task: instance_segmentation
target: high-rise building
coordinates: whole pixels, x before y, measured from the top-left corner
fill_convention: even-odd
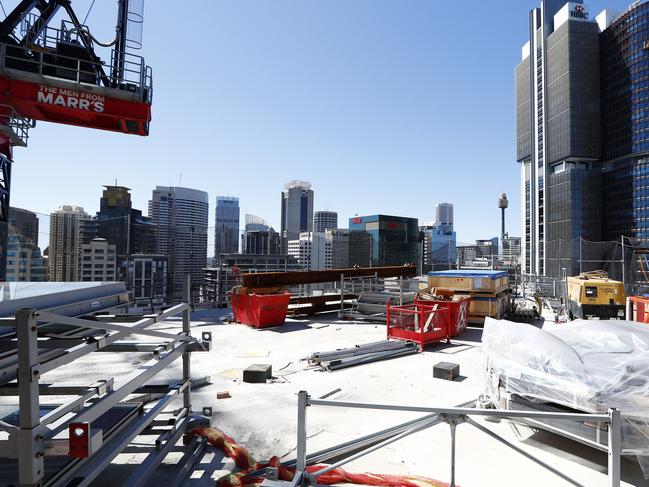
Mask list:
[[[450,227],[450,231],[453,231],[454,221],[453,209],[454,210],[453,204],[447,203],[441,203],[436,205],[435,209],[436,211],[436,220],[435,224],[438,226],[443,225],[447,227]]]
[[[317,233],[323,233],[327,230],[334,229],[338,229],[338,215],[335,211],[321,210],[314,213],[314,218],[313,231]]]
[[[228,253],[237,253],[239,249],[239,222],[240,218],[239,199],[235,197],[217,196],[216,200],[215,215],[215,244],[214,253],[215,257],[221,254]]]
[[[142,215],[142,211],[132,208],[130,189],[122,186],[105,186],[100,201],[100,209],[94,218],[86,221],[81,227],[83,243],[88,243],[95,238],[104,238],[111,244],[115,245],[117,256],[123,256],[134,253],[155,253],[156,237],[156,227],[150,218]]]
[[[255,231],[245,232],[242,236],[242,254],[271,255],[277,255],[281,253],[281,239],[278,233],[271,229],[264,231]]]
[[[80,257],[80,281],[101,282],[111,282],[116,281],[117,277],[116,256],[116,246],[113,244],[109,244],[107,240],[102,238],[96,238],[86,244],[81,244]]]
[[[7,254],[7,263],[6,280],[9,282],[42,282],[48,280],[47,259],[42,256],[40,248],[36,246],[30,238],[26,237],[21,234],[11,231],[8,233]]]
[[[169,283],[167,289],[170,303],[182,301],[183,282],[187,275],[191,275],[191,285],[193,290],[198,289],[203,281],[203,270],[206,266],[207,260],[207,233],[209,214],[208,193],[199,190],[181,187],[169,187],[157,186],[152,193],[152,198],[149,202],[149,216],[157,226],[157,253],[168,256],[168,271]]]
[[[298,240],[301,232],[313,232],[313,209],[314,193],[311,188],[311,183],[295,180],[285,184],[281,197],[281,232],[283,251],[286,252],[288,240]]]
[[[349,229],[330,229],[325,232],[326,239],[331,242],[332,260],[332,269],[343,269],[349,267]]]
[[[500,256],[502,261],[505,266],[510,267],[516,267],[520,265],[521,261],[521,237],[511,237],[507,236],[503,241],[501,256]]]
[[[580,258],[582,241],[617,241],[622,236],[633,238],[641,245],[649,244],[649,200],[643,195],[649,168],[649,113],[645,106],[647,95],[646,79],[649,74],[649,53],[643,28],[649,21],[649,2],[635,2],[621,15],[607,9],[595,17],[581,1],[572,2],[544,0],[529,16],[530,40],[522,49],[522,62],[516,67],[516,95],[517,159],[521,164],[522,272],[560,276],[564,267],[569,276],[588,269],[595,257]],[[599,261],[591,265],[602,266]]]
[[[269,223],[262,218],[255,215],[246,214],[244,231],[241,237],[241,253],[248,255],[276,255],[281,254],[281,236],[271,227]]]
[[[374,215],[349,218],[349,266],[373,267],[412,264],[420,263],[419,252],[419,238],[418,219],[412,218],[383,215]]]
[[[424,271],[451,269],[455,264],[457,259],[456,244],[456,234],[453,230],[452,224],[436,223],[432,225],[422,225],[419,229],[423,234],[423,261]]]
[[[166,255],[154,254],[133,254],[128,256],[126,263],[127,288],[133,290],[134,305],[138,307],[157,307],[164,304],[167,297],[167,289],[168,277],[167,273],[168,261]]]
[[[39,225],[39,221],[36,213],[24,209],[11,207],[9,210],[9,231],[27,238],[36,246],[38,246]]]
[[[48,259],[48,272],[50,281],[58,281],[71,282],[79,279],[80,245],[80,227],[82,222],[90,218],[82,207],[65,205],[50,215],[50,235]]]
[[[327,239],[325,233],[307,232],[302,232],[299,239],[295,240],[290,240],[288,244],[288,254],[296,258],[300,266],[306,270],[314,271],[332,268],[332,244],[331,240]]]
[[[476,240],[474,245],[465,245],[457,246],[457,265],[461,268],[467,268],[486,267],[493,268],[495,260],[498,256],[499,244],[499,238],[495,237],[490,239],[486,239]]]
[[[129,255],[134,254],[152,254],[156,252],[156,226],[149,217],[143,216],[141,211],[133,208],[129,187],[116,186],[105,186],[100,201],[100,209],[94,218],[87,220],[81,224],[81,242],[86,245],[96,238],[103,238],[110,244],[115,246],[116,255],[117,275],[116,280],[126,281],[126,262]]]

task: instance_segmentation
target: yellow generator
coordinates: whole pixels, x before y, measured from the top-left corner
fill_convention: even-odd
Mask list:
[[[608,274],[604,271],[585,272],[577,276],[567,278],[568,292],[568,310],[570,319],[595,317],[602,319],[624,318],[625,313],[626,297],[623,283],[608,278]]]

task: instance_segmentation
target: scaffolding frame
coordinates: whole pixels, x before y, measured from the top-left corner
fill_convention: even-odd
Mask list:
[[[338,401],[311,398],[305,390],[298,393],[296,474],[292,482],[269,480],[264,481],[262,485],[270,487],[279,487],[316,485],[318,477],[403,438],[443,422],[449,424],[451,437],[450,486],[455,487],[455,473],[456,469],[455,452],[456,427],[460,424],[465,423],[470,425],[568,482],[574,485],[583,485],[547,463],[546,463],[472,419],[471,416],[486,417],[509,420],[532,419],[556,419],[580,422],[599,422],[608,425],[608,486],[619,487],[621,479],[621,461],[622,447],[620,410],[610,408],[606,414],[572,413],[553,413],[549,412],[485,409],[461,407],[441,408]],[[390,429],[394,434],[386,438],[386,430],[364,437],[365,443],[362,449],[354,451],[343,451],[341,459],[330,465],[316,471],[308,472],[306,466],[314,464],[313,455],[307,455],[307,435],[306,431],[307,409],[311,406],[320,406],[353,409],[398,411],[426,413],[428,415],[418,419]],[[334,451],[345,446],[344,444],[328,449]]]
[[[189,278],[184,285],[184,302],[158,314],[148,315],[129,324],[120,322],[114,317],[103,317],[104,321],[64,316],[32,309],[22,309],[16,312],[15,318],[2,320],[3,326],[15,326],[17,355],[17,383],[6,383],[1,387],[3,395],[17,395],[19,412],[18,426],[0,420],[0,430],[8,434],[8,438],[0,441],[0,457],[17,459],[20,487],[88,485],[139,435],[147,429],[161,413],[171,414],[170,422],[171,428],[159,434],[149,453],[122,485],[132,487],[144,484],[186,431],[193,427],[208,425],[208,419],[191,415],[191,352],[211,350],[211,333],[203,332],[200,340],[191,336],[189,293]],[[90,385],[73,387],[41,384],[41,376],[91,353],[106,352],[153,352],[153,358],[136,369],[116,388],[111,377]],[[135,393],[147,391],[146,383],[177,360],[182,360],[182,378],[136,404],[135,411],[108,432],[106,439],[101,429],[93,430],[93,422],[124,402]],[[96,332],[90,339],[39,337],[39,322],[64,325]],[[182,332],[175,334],[149,329],[153,325],[182,313]],[[48,456],[72,456],[72,460],[51,477],[46,478],[44,458]],[[66,402],[53,406],[42,416],[40,396],[48,393],[73,397]],[[42,348],[65,349],[65,353],[49,358],[38,353]],[[158,339],[147,343],[123,340],[131,334]],[[182,397],[182,408],[169,412],[168,407],[176,397]],[[75,455],[73,451],[81,443],[86,450],[85,456]],[[188,455],[185,462],[196,462],[197,455]],[[187,463],[180,469],[186,473],[189,469]]]

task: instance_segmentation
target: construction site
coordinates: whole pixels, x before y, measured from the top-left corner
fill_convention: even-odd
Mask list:
[[[295,271],[284,261],[282,271],[241,271],[236,262],[206,272],[205,302],[198,303],[188,274],[182,285],[182,302],[143,312],[123,282],[0,282],[0,485],[17,487],[148,486],[250,486],[365,485],[399,487],[486,486],[649,486],[649,267],[642,241],[588,242],[581,238],[573,242],[552,241],[547,247],[566,245],[579,254],[579,272],[569,274],[561,257],[551,264],[564,272],[553,277],[522,272],[515,255],[493,257],[490,264],[423,272],[414,264]],[[25,147],[37,120],[147,137],[154,93],[152,69],[130,49],[141,45],[142,1],[119,0],[115,40],[98,42],[67,0],[22,0],[0,23],[0,224],[0,247],[6,248],[14,147]],[[504,242],[507,198],[500,196]],[[0,260],[0,279],[4,281],[6,257]]]

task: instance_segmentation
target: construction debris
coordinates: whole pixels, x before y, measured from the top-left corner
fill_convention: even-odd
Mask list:
[[[418,353],[421,349],[414,343],[410,342],[392,341],[386,340],[362,345],[357,345],[351,348],[339,349],[332,351],[320,352],[316,352],[307,357],[309,363],[321,366],[324,370],[336,370],[349,367],[398,357]]]
[[[459,364],[448,362],[438,362],[433,368],[433,377],[436,378],[452,381],[456,379],[459,375],[460,368]]]
[[[220,391],[222,392],[217,392],[217,399],[226,399],[231,398],[229,391]]]
[[[243,382],[250,383],[265,383],[267,379],[272,379],[272,366],[268,364],[255,364],[250,366],[243,371]]]

